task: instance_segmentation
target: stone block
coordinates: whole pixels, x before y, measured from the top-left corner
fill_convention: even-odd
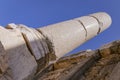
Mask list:
[[[37,68],[37,64],[36,61],[29,51],[23,38],[23,37],[19,31],[17,30],[11,29],[13,30],[9,29],[8,30],[2,27],[0,27],[0,37],[1,43],[2,43],[4,47],[6,52],[7,52],[8,58],[8,65],[9,67],[12,72],[9,74],[11,74],[12,80],[32,80],[33,77],[36,72]]]

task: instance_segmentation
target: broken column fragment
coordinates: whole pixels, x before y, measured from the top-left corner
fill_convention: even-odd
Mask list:
[[[65,55],[67,53],[74,49],[88,40],[92,38],[106,29],[110,26],[112,21],[111,22],[111,18],[107,13],[103,12],[99,12],[101,13],[90,14],[92,15],[85,16],[78,18],[77,18],[70,20],[55,24],[46,26],[42,28],[38,28],[38,30],[42,32],[42,34],[43,34],[47,37],[48,37],[49,40],[53,42],[52,43],[54,47],[55,55],[56,55],[58,59]]]
[[[21,32],[24,39],[27,45],[27,47],[31,53],[34,57],[38,65],[38,69],[36,70],[40,70],[44,67],[49,63],[49,57],[48,57],[50,53],[48,48],[49,44],[48,46],[45,38],[44,38],[42,34],[37,31],[36,29],[30,28],[24,25],[20,24],[19,25],[13,24],[7,24],[9,25],[5,28],[12,29],[10,30],[14,29],[17,30]]]
[[[11,80],[31,80],[35,74],[37,69],[37,64],[34,58],[30,53],[28,50],[24,40],[23,37],[19,31],[13,30],[8,30],[2,27],[0,27],[0,40],[3,45],[4,48],[8,56],[8,63],[9,69],[12,71],[9,73]],[[4,75],[5,76],[8,74]],[[10,79],[5,79],[8,80]]]
[[[59,23],[51,25],[49,25],[46,27],[35,29],[28,27],[24,25],[9,24],[6,28],[0,27],[0,40],[4,47],[6,52],[8,55],[8,66],[10,67],[11,73],[11,78],[14,80],[31,80],[35,74],[36,73],[39,71],[39,72],[50,64],[56,61],[67,53],[74,49],[88,40],[92,38],[109,27],[111,23],[111,18],[107,13],[102,12],[98,13],[92,14],[88,16],[84,16],[79,18],[77,18]]]

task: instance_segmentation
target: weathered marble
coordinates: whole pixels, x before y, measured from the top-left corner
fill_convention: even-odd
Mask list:
[[[23,37],[19,31],[15,30],[8,30],[2,27],[0,27],[0,40],[3,45],[3,48],[4,46],[6,53],[7,51],[8,59],[8,64],[9,68],[11,71],[10,75],[11,75],[12,80],[31,80],[36,72],[37,68],[37,64],[34,58],[28,50],[28,49],[23,38]]]

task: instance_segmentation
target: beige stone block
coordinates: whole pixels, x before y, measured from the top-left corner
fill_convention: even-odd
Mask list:
[[[36,72],[37,66],[37,64],[34,58],[29,51],[27,47],[23,38],[23,37],[19,31],[12,29],[14,30],[6,30],[5,28],[1,27],[0,28],[0,40],[4,47],[6,52],[7,52],[8,58],[8,65],[10,68],[12,72],[12,75],[11,73],[13,80],[31,80]]]

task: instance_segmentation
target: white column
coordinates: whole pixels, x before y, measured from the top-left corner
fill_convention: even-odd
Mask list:
[[[110,16],[106,13],[104,12],[100,12],[98,13],[92,14],[88,16],[82,16],[84,17],[77,18],[70,20],[55,24],[46,26],[42,28],[38,28],[39,32],[40,30],[44,36],[48,37],[48,39],[52,42],[56,57],[59,58],[60,58],[66,54],[67,53],[71,51],[82,44],[88,40],[92,38],[106,29],[110,26],[112,21]]]

